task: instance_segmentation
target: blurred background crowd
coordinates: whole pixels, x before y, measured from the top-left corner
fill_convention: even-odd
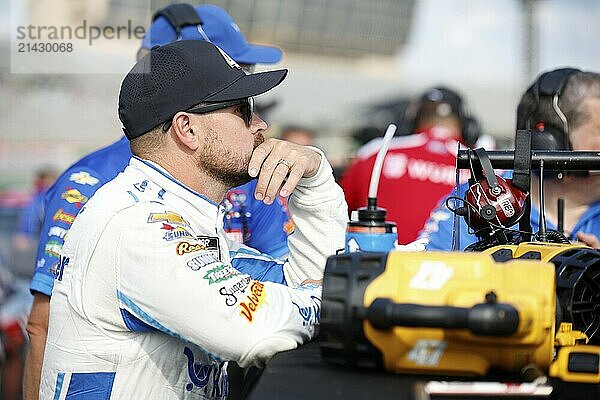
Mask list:
[[[290,75],[278,89],[262,97],[256,107],[270,124],[267,135],[323,148],[341,181],[350,163],[373,152],[366,143],[382,135],[389,122],[397,124],[399,136],[415,133],[415,103],[436,95],[426,89],[443,86],[462,96],[459,107],[451,100],[447,112],[474,119],[485,148],[511,148],[515,125],[515,109],[522,93],[540,72],[565,66],[600,72],[600,23],[600,2],[591,0],[211,0],[231,15],[248,41],[276,46],[283,50],[283,60],[275,66],[258,65],[256,69],[289,68]],[[35,254],[41,226],[43,195],[58,173],[86,154],[123,136],[116,111],[118,88],[125,73],[133,65],[140,40],[115,40],[78,48],[55,69],[45,70],[33,53],[29,59],[15,59],[16,26],[49,25],[48,20],[63,24],[106,26],[128,25],[147,27],[154,11],[173,2],[168,0],[2,0],[0,11],[0,98],[0,324],[6,333],[20,330],[26,317],[29,298],[28,284],[35,267]],[[5,376],[1,385],[19,387],[18,378]],[[5,343],[15,340],[8,333],[0,337]],[[10,357],[0,351],[0,366]],[[19,349],[20,342],[6,349]],[[433,205],[423,211],[424,219]],[[440,117],[446,111],[435,109]],[[352,209],[365,204],[350,204]],[[416,232],[405,240],[414,240]]]

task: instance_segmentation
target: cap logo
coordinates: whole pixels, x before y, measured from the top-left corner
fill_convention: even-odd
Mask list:
[[[217,46],[215,46],[219,51],[223,57],[224,59],[231,68],[236,68],[241,70],[242,68],[238,65],[236,61],[235,61],[224,51],[219,47]]]
[[[240,32],[240,30],[238,26],[235,22],[231,22],[231,25],[234,30],[238,32]]]
[[[431,89],[427,94],[428,101],[429,100],[433,102],[438,102],[442,100],[443,98],[443,94],[440,90],[436,89]]]

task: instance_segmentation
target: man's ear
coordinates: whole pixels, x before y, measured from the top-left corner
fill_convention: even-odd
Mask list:
[[[179,112],[173,117],[172,124],[172,130],[175,135],[178,139],[180,143],[189,148],[190,150],[194,151],[198,149],[200,143],[199,136],[199,129],[197,129],[197,126],[193,126],[191,119],[189,114],[184,112]]]

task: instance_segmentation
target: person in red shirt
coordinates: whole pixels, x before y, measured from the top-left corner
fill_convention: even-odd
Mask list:
[[[467,114],[461,96],[449,88],[437,87],[429,90],[410,104],[405,118],[409,121],[407,131],[414,133],[407,136],[394,137],[384,161],[378,189],[378,206],[387,209],[387,220],[397,223],[398,243],[408,243],[414,241],[427,218],[440,199],[455,187],[455,159],[459,142],[467,146],[473,146],[479,137],[479,127],[476,121]],[[348,206],[351,211],[366,206],[370,179],[377,153],[381,145],[381,138],[376,138],[359,149],[356,160],[346,171],[341,180],[341,185],[344,190]]]

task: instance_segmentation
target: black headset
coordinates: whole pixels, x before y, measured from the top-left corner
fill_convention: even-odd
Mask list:
[[[527,93],[531,94],[535,101],[534,105],[529,109],[520,110],[519,115],[520,119],[517,124],[517,129],[531,129],[532,134],[531,138],[533,150],[564,151],[572,150],[572,147],[569,136],[569,122],[559,105],[560,97],[570,77],[576,73],[581,72],[579,69],[571,68],[563,68],[541,74],[533,84],[528,88]],[[551,98],[553,109],[556,114],[562,122],[562,126],[558,126],[550,124],[546,121],[533,121],[532,119],[538,111],[540,106],[540,100],[543,98]],[[538,127],[538,123],[544,124]]]
[[[194,7],[186,3],[181,3],[177,4],[171,4],[159,10],[153,15],[152,20],[153,21],[162,16],[166,18],[170,24],[176,31],[177,35],[179,35],[182,27],[189,25],[201,25],[202,21],[200,17],[194,8]]]
[[[474,146],[480,135],[481,129],[478,121],[468,113],[465,103],[460,95],[454,91],[445,87],[435,87],[429,89],[424,93],[410,103],[406,110],[404,117],[404,131],[408,133],[415,133],[416,125],[419,116],[419,112],[426,102],[445,103],[449,105],[454,113],[458,116],[461,126],[461,138],[464,144],[470,147]]]

